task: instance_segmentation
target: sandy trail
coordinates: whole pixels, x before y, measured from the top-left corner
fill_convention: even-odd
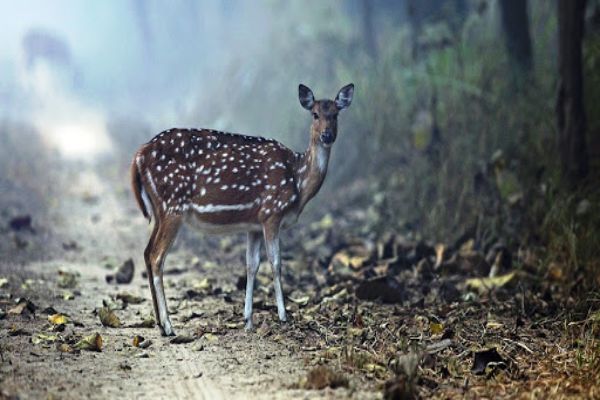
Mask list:
[[[0,371],[2,395],[23,398],[167,398],[195,399],[248,398],[347,397],[346,389],[309,392],[291,388],[305,372],[304,362],[286,335],[293,327],[289,325],[281,327],[281,335],[263,337],[255,332],[244,332],[242,322],[243,291],[235,291],[235,280],[242,270],[242,265],[224,265],[206,270],[193,266],[195,255],[177,246],[167,261],[167,269],[181,267],[185,272],[166,276],[166,293],[176,332],[180,335],[192,335],[199,338],[189,344],[175,344],[160,336],[158,328],[104,328],[94,310],[119,293],[127,292],[143,297],[146,301],[115,312],[125,325],[139,322],[151,313],[151,301],[141,255],[151,228],[138,211],[124,183],[116,188],[90,164],[80,164],[55,173],[61,176],[56,192],[64,194],[51,206],[52,240],[64,243],[75,243],[76,250],[68,249],[52,256],[46,255],[49,260],[30,262],[22,266],[12,266],[6,261],[0,272],[11,282],[2,292],[27,297],[39,307],[33,319],[9,316],[1,321],[2,367]],[[102,352],[60,353],[53,342],[33,344],[31,338],[39,333],[51,334],[46,314],[39,312],[48,306],[68,315],[71,321],[60,335],[85,335],[96,331],[103,336],[104,346]],[[228,297],[202,296],[189,300],[183,298],[187,285],[208,275],[213,282],[222,282]],[[126,285],[107,284],[104,276],[112,272],[105,265],[116,265],[131,257],[137,265],[133,281]],[[59,270],[80,274],[78,284],[72,290],[75,300],[63,300],[65,289],[58,288]],[[258,309],[254,321],[276,325],[274,311]],[[134,334],[152,340],[152,345],[145,350],[131,346]],[[8,336],[8,330],[24,328],[24,335]],[[193,311],[202,316],[188,321],[185,317]],[[220,330],[214,335],[203,335],[199,332],[215,330],[215,325]],[[56,242],[49,247],[60,247]]]

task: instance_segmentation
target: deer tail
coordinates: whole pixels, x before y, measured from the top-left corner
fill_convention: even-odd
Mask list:
[[[139,208],[142,212],[145,218],[147,218],[150,223],[151,219],[151,216],[147,209],[152,209],[151,202],[145,189],[143,185],[141,171],[141,165],[145,157],[138,151],[131,165],[131,179],[132,189]]]

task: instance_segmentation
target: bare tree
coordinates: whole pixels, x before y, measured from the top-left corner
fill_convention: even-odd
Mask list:
[[[588,158],[585,135],[586,129],[586,119],[583,98],[582,43],[584,28],[584,16],[586,4],[586,0],[558,0],[559,43],[559,85],[556,109],[558,120],[558,146],[561,162],[563,179],[570,185],[574,185],[582,180],[588,174]]]
[[[529,29],[529,21],[526,0],[501,0],[499,4],[501,12],[501,18],[507,50],[510,57],[513,69],[513,77],[518,86],[522,86],[526,79],[532,68],[532,47]]]
[[[373,3],[369,0],[362,0],[362,25],[366,49],[368,53],[371,58],[376,59],[378,54],[373,21]]]

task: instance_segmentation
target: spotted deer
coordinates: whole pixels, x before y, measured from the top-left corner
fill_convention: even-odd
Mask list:
[[[265,240],[267,256],[271,264],[279,319],[286,322],[286,313],[281,283],[281,265],[279,239],[279,231],[295,222],[306,205],[318,192],[326,176],[331,148],[337,136],[337,113],[351,105],[355,85],[349,84],[341,89],[334,100],[316,100],[308,87],[299,84],[299,99],[302,106],[311,112],[312,119],[308,149],[302,153],[294,152],[275,140],[203,129],[170,129],[159,134],[137,151],[130,169],[134,195],[143,215],[150,221],[154,215],[155,223],[144,255],[157,323],[163,335],[170,336],[174,333],[167,309],[163,284],[163,266],[168,252],[183,221],[209,233],[247,232],[246,270],[247,276],[244,315],[247,330],[252,329],[253,287],[260,262],[261,234]]]

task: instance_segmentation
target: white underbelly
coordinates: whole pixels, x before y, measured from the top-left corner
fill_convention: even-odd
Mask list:
[[[185,223],[198,230],[211,234],[230,234],[254,231],[262,231],[262,227],[260,224],[244,223],[222,224],[215,224],[202,221],[191,213],[188,213],[185,218]]]

